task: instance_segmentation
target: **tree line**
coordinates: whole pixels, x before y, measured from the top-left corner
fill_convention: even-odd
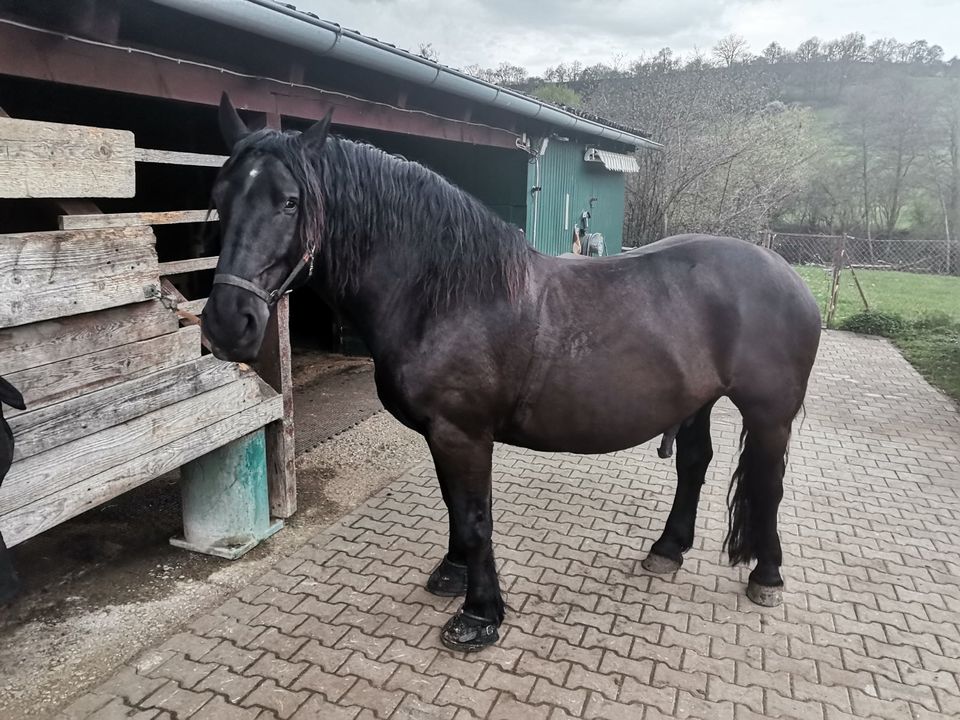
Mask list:
[[[868,43],[860,32],[825,42],[813,37],[790,51],[773,42],[756,55],[738,35],[727,36],[709,49],[681,56],[668,49],[629,62],[622,56],[600,64],[562,63],[534,78],[521,67],[504,63],[494,68],[467,68],[480,78],[526,91],[550,102],[584,110],[642,130],[664,145],[663,152],[639,152],[641,171],[628,182],[624,241],[641,245],[667,234],[695,230],[749,236],[763,230],[852,234],[870,238],[908,237],[951,240],[960,228],[960,59],[944,59],[943,49],[924,40],[902,43],[888,37]]]

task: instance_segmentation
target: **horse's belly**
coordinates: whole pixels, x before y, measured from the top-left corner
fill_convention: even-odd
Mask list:
[[[557,388],[552,392],[542,392],[536,399],[524,404],[497,439],[503,442],[540,451],[569,452],[588,454],[598,454],[627,449],[651,440],[696,411],[696,402],[664,403],[642,393],[625,391],[613,385],[593,388],[588,392],[572,392],[568,389]]]

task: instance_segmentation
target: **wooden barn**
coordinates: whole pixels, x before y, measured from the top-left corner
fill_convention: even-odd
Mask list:
[[[216,121],[216,104],[226,90],[250,124],[300,130],[332,108],[335,133],[369,142],[439,171],[525,231],[534,247],[555,254],[568,251],[571,231],[586,207],[606,236],[608,252],[620,252],[624,174],[637,168],[631,153],[658,146],[639,132],[580,115],[495,86],[271,0],[50,0],[0,0],[0,374],[22,389],[29,409],[9,415],[17,440],[16,462],[0,490],[0,530],[11,546],[178,466],[198,487],[209,488],[211,468],[233,468],[238,455],[260,449],[269,488],[269,516],[282,519],[296,512],[289,327],[327,312],[307,289],[280,301],[260,360],[251,368],[217,361],[203,349],[198,322],[217,259],[216,213],[208,213],[210,186],[225,156]],[[217,528],[195,528],[185,544],[200,549]],[[254,541],[277,528],[259,517]],[[337,319],[329,314],[329,345],[333,347]],[[203,508],[203,491],[190,500]]]

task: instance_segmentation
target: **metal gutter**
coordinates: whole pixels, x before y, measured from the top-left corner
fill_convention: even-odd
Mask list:
[[[301,48],[322,57],[330,57],[343,62],[363,67],[546,123],[566,131],[579,133],[641,148],[662,149],[660,144],[634,134],[603,125],[510,90],[502,88],[342,27],[338,24],[318,19],[270,0],[151,0],[158,4]]]

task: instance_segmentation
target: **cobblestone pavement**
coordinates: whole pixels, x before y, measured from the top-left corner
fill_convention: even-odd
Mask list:
[[[322,720],[453,719],[521,720],[702,718],[706,720],[772,717],[832,720],[869,716],[894,720],[960,716],[960,418],[954,405],[924,383],[895,350],[881,340],[826,334],[802,425],[795,434],[780,527],[785,551],[786,603],[775,610],[756,607],[744,595],[746,570],[726,567],[719,551],[726,524],[725,500],[740,423],[729,405],[718,406],[714,431],[718,453],[702,498],[696,545],[674,578],[647,575],[638,563],[662,528],[675,488],[670,463],[656,458],[654,445],[601,457],[542,454],[500,446],[495,465],[496,550],[510,610],[499,645],[472,656],[454,655],[439,645],[438,629],[458,604],[429,596],[422,585],[445,548],[445,513],[430,465],[413,469],[216,610],[128,665],[61,713],[62,718],[318,719]]]

